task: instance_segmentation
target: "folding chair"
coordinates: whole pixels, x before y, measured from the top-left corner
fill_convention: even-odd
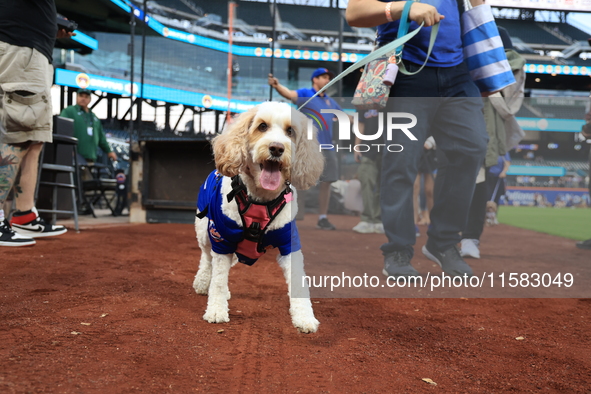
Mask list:
[[[109,167],[99,163],[86,163],[81,166],[81,170],[86,171],[87,178],[82,180],[82,189],[84,197],[93,216],[96,218],[95,209],[96,205],[102,206],[103,201],[115,217],[115,210],[112,204],[112,202],[116,196],[117,186],[117,182],[108,171]],[[107,192],[114,192],[112,197],[107,196]]]

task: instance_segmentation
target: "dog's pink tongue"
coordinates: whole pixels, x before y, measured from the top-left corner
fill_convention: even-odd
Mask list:
[[[268,161],[264,163],[262,171],[259,179],[262,187],[267,190],[276,190],[280,185],[281,179],[281,175],[279,163],[275,162],[270,162]]]

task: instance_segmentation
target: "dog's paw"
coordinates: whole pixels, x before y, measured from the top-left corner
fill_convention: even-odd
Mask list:
[[[227,310],[226,311],[212,310],[208,309],[202,318],[210,323],[226,323],[230,321],[229,316],[229,314]]]
[[[315,317],[309,318],[295,318],[295,316],[292,320],[295,327],[302,333],[313,333],[317,331],[320,323]]]
[[[203,295],[207,295],[208,293],[209,285],[204,285],[203,283],[196,280],[195,280],[193,284],[193,287],[197,294]]]
[[[197,294],[206,295],[207,295],[209,290],[210,280],[209,278],[203,278],[199,275],[197,275],[193,283],[193,287]]]

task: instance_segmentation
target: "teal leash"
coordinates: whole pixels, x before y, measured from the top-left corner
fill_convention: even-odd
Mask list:
[[[402,51],[403,45],[415,36],[421,29],[424,25],[423,21],[417,29],[405,35],[374,51],[345,70],[337,76],[310,98],[302,105],[297,109],[300,110],[308,104],[312,100],[349,74],[374,60],[392,52],[396,53],[398,50]],[[401,72],[408,75],[412,75],[421,71],[426,64],[429,58],[437,36],[439,28],[439,22],[431,28],[430,41],[427,56],[423,65],[415,72],[411,73],[406,70],[401,62],[402,67],[400,69]],[[412,1],[408,1],[403,11],[403,15],[408,15]],[[403,26],[407,29],[410,22],[406,21]]]
[[[345,70],[333,79],[297,109],[300,110],[308,104],[314,98],[325,91],[337,82],[349,74],[372,61],[396,50],[400,46],[404,44],[415,36],[421,29],[424,23],[422,23],[417,29],[374,51]]]

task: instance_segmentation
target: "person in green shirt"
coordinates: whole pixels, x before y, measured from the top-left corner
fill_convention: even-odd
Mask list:
[[[97,159],[97,147],[99,147],[107,154],[110,159],[116,161],[117,157],[116,153],[112,151],[108,143],[101,123],[97,116],[92,112],[88,106],[91,100],[91,92],[86,89],[79,89],[77,92],[76,105],[70,106],[63,109],[60,116],[74,120],[74,135],[78,140],[78,153],[88,162],[94,163]]]

